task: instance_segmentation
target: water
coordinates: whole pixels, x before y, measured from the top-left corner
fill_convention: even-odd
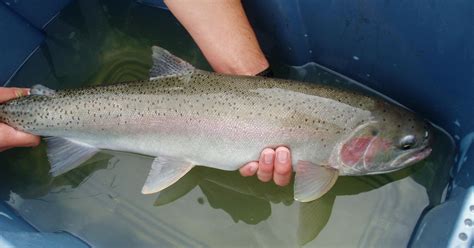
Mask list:
[[[452,141],[439,130],[435,135],[436,141],[429,159],[409,168],[385,175],[358,177],[341,177],[330,192],[316,201],[302,204],[293,201],[292,186],[278,187],[270,183],[262,183],[254,178],[243,178],[236,172],[228,172],[199,167],[194,169],[177,183],[158,195],[141,195],[140,191],[153,159],[148,157],[112,152],[99,154],[80,167],[57,178],[50,178],[44,144],[34,149],[16,149],[1,153],[0,200],[5,201],[27,220],[41,231],[51,232],[65,230],[98,247],[227,246],[262,246],[291,247],[302,245],[309,247],[332,246],[398,246],[408,244],[412,231],[423,212],[443,201],[453,155]],[[12,80],[12,85],[29,85],[41,83],[57,89],[112,82],[146,79],[151,64],[150,48],[153,44],[162,46],[201,69],[210,68],[189,36],[167,11],[148,7],[128,1],[105,0],[101,1],[78,1],[68,6],[56,20],[46,28],[47,40]],[[309,64],[302,67],[277,66],[276,76],[353,87],[358,87],[350,81],[314,64]]]

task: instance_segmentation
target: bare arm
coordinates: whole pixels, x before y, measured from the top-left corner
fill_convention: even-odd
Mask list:
[[[254,75],[268,68],[269,65],[259,45],[254,32],[249,23],[240,1],[240,0],[166,0],[165,2],[169,8],[176,17],[183,25],[191,35],[215,71],[226,74],[249,75]]]

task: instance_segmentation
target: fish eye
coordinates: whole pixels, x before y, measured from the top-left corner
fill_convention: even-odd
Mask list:
[[[414,135],[407,135],[400,139],[399,145],[402,150],[407,150],[412,148],[416,143],[416,139]]]

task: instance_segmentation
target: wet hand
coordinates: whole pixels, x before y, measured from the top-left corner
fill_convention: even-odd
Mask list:
[[[3,123],[0,123],[0,152],[11,148],[18,147],[30,147],[38,145],[40,141],[39,137],[19,131]],[[11,88],[0,87],[0,103],[19,97],[24,96],[29,94],[29,89]]]
[[[264,182],[268,182],[272,180],[279,186],[285,186],[290,182],[292,173],[291,159],[291,155],[289,149],[285,147],[278,147],[277,149],[273,149],[267,148],[263,150],[260,156],[259,161],[254,161],[247,164],[241,167],[239,171],[242,176],[252,176],[256,174],[260,181]]]

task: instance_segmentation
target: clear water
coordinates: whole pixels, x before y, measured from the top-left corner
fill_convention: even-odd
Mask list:
[[[404,170],[384,175],[340,178],[333,189],[321,199],[303,204],[292,201],[292,186],[278,187],[271,183],[262,183],[253,178],[243,178],[236,172],[228,172],[199,167],[194,169],[177,183],[158,195],[142,195],[140,191],[151,165],[151,158],[121,153],[101,153],[82,166],[57,178],[49,177],[49,168],[44,145],[34,149],[16,149],[1,153],[0,200],[5,201],[27,220],[40,230],[50,232],[65,230],[98,247],[227,246],[258,246],[291,247],[302,245],[309,247],[334,246],[385,247],[406,245],[419,218],[424,211],[440,203],[449,179],[449,171],[453,156],[453,143],[442,131],[435,133],[435,144],[430,158]],[[47,40],[12,80],[12,85],[29,85],[41,83],[57,89],[113,82],[146,79],[151,62],[149,49],[153,45],[159,45],[202,69],[210,69],[187,33],[167,11],[137,4],[133,1],[104,0],[100,1],[78,1],[68,6],[56,20],[46,28]],[[278,66],[277,75],[281,77],[356,87],[352,82],[312,63],[302,67]]]

